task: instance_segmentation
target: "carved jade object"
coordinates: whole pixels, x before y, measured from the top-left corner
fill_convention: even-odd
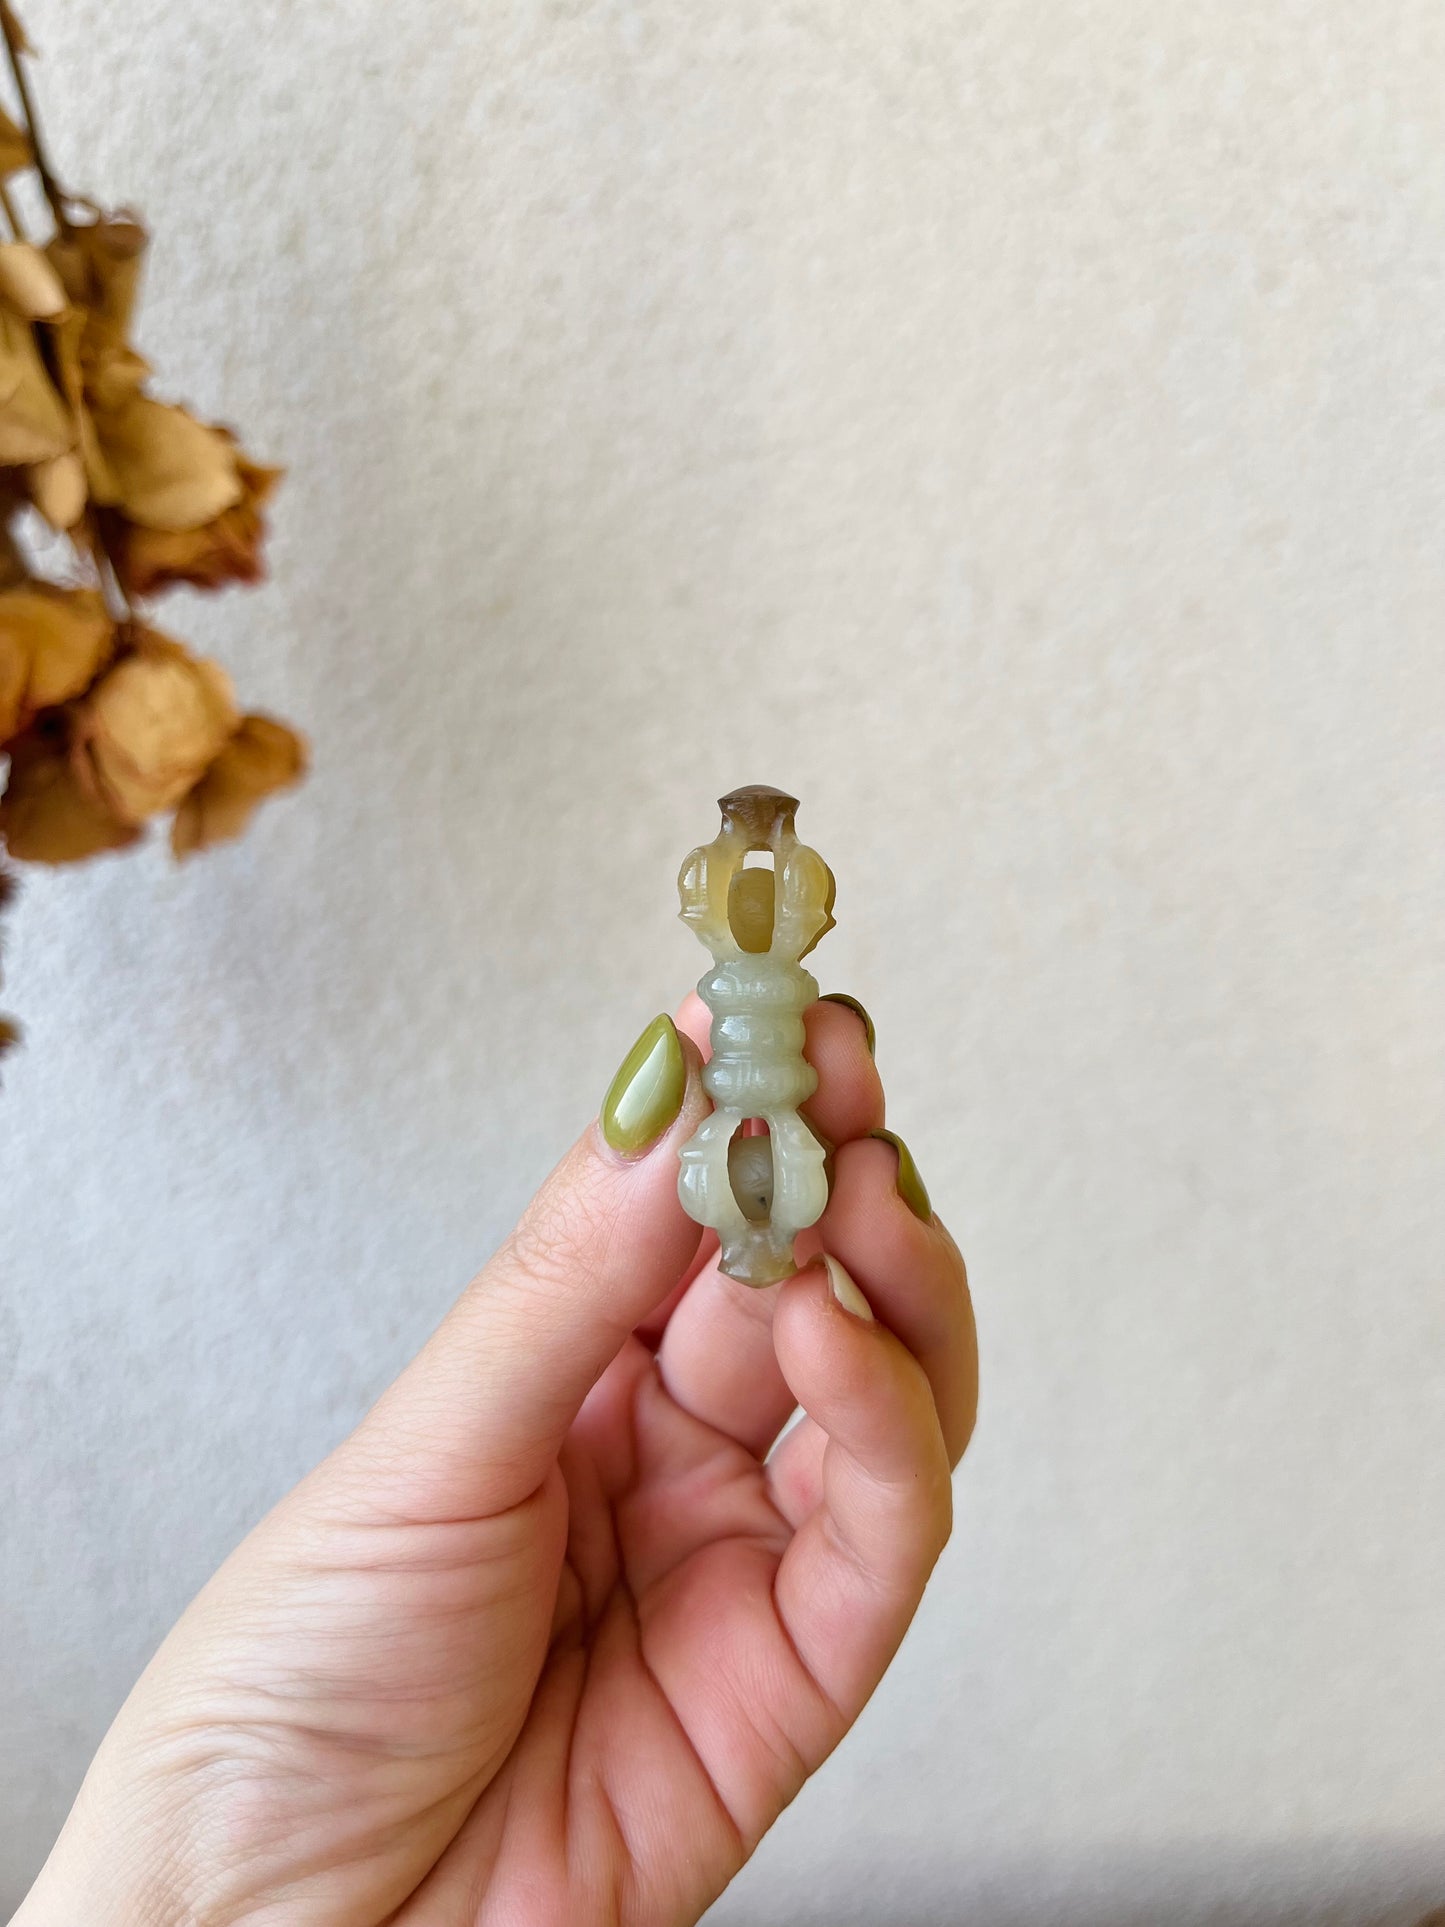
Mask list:
[[[723,822],[717,838],[689,854],[679,875],[681,914],[715,959],[697,986],[711,1013],[711,1056],[701,1075],[714,1109],[680,1151],[679,1196],[690,1217],[719,1234],[721,1271],[748,1285],[765,1286],[795,1271],[794,1238],[821,1216],[828,1194],[824,1148],[797,1110],[816,1088],[817,1074],[803,1057],[803,1012],[819,996],[817,982],[800,961],[833,925],[834,879],[825,861],[794,834],[797,800],[767,786],[750,786],[719,799]],[[772,867],[747,865],[752,853],[764,853]]]

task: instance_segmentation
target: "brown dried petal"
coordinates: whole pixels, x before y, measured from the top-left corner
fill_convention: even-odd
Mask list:
[[[0,465],[39,463],[65,451],[75,439],[71,421],[42,361],[31,325],[6,307],[0,305]]]
[[[125,342],[104,348],[84,361],[84,386],[91,405],[100,410],[120,410],[152,372],[150,363]]]
[[[198,780],[237,726],[239,717],[229,676],[216,662],[191,656],[183,646],[154,631],[132,628],[138,644],[107,671],[80,706],[75,746],[78,773],[113,817],[134,825],[177,804]]]
[[[199,422],[183,408],[158,402],[135,392],[116,410],[97,411],[94,419],[101,450],[113,476],[120,506],[129,519],[146,527],[172,530],[193,529],[209,521],[241,499],[244,489],[232,443],[223,432]]]
[[[80,518],[87,502],[88,484],[84,462],[76,451],[69,450],[44,463],[33,465],[28,474],[32,498],[36,507],[53,528],[62,531],[72,528]]]
[[[29,320],[56,318],[67,306],[66,294],[55,268],[40,249],[27,242],[0,243],[0,298],[20,315]]]
[[[211,589],[232,581],[253,583],[263,579],[261,548],[266,530],[262,509],[285,470],[259,465],[238,452],[237,465],[243,488],[242,498],[219,516],[195,529],[176,531],[143,528],[117,513],[105,513],[101,519],[105,540],[119,580],[130,595],[145,598],[176,582]]]
[[[306,740],[281,722],[260,714],[248,715],[201,779],[180,804],[172,826],[171,846],[179,858],[241,834],[262,799],[298,781],[305,772],[308,758]]]
[[[113,647],[114,628],[99,591],[38,585],[0,592],[0,743],[25,726],[36,710],[60,704],[86,690]]]
[[[105,850],[122,848],[136,840],[139,831],[118,822],[78,784],[62,731],[36,728],[9,744],[10,768],[4,796],[0,800],[0,832],[11,856],[28,862],[61,863],[80,860]]]

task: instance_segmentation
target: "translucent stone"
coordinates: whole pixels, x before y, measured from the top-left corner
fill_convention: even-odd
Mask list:
[[[769,787],[753,785],[721,798],[722,826],[717,838],[689,854],[678,877],[683,916],[715,959],[697,986],[712,1015],[711,1056],[702,1080],[715,1108],[680,1152],[679,1196],[690,1216],[719,1234],[721,1271],[751,1286],[771,1284],[795,1270],[794,1241],[798,1232],[817,1221],[827,1202],[824,1147],[798,1112],[816,1086],[816,1075],[803,1056],[803,1012],[818,996],[818,984],[800,961],[833,925],[834,880],[826,862],[794,834],[797,800]],[[771,868],[747,865],[747,856],[760,852],[771,858]]]

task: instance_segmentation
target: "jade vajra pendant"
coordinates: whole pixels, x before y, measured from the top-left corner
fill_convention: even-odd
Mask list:
[[[720,1270],[748,1286],[765,1286],[795,1271],[794,1237],[820,1217],[828,1199],[824,1148],[797,1110],[815,1090],[818,1076],[803,1056],[803,1011],[818,998],[818,984],[800,961],[833,925],[834,879],[825,861],[794,834],[797,800],[771,787],[751,785],[721,798],[722,826],[717,838],[691,852],[679,873],[680,915],[712,953],[714,962],[696,986],[711,1013],[711,1055],[701,1078],[715,1108],[680,1151],[679,1196],[688,1215],[720,1237]],[[753,853],[763,853],[763,864],[747,864]]]

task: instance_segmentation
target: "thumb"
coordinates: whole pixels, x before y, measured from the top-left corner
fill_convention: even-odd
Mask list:
[[[548,1178],[517,1227],[432,1336],[329,1464],[346,1473],[350,1499],[360,1496],[365,1510],[418,1522],[486,1516],[518,1504],[539,1489],[582,1402],[636,1324],[668,1294],[696,1252],[702,1231],[682,1210],[677,1191],[678,1151],[710,1107],[701,1085],[699,1052],[666,1015],[648,1025],[624,1060],[596,1119]]]

